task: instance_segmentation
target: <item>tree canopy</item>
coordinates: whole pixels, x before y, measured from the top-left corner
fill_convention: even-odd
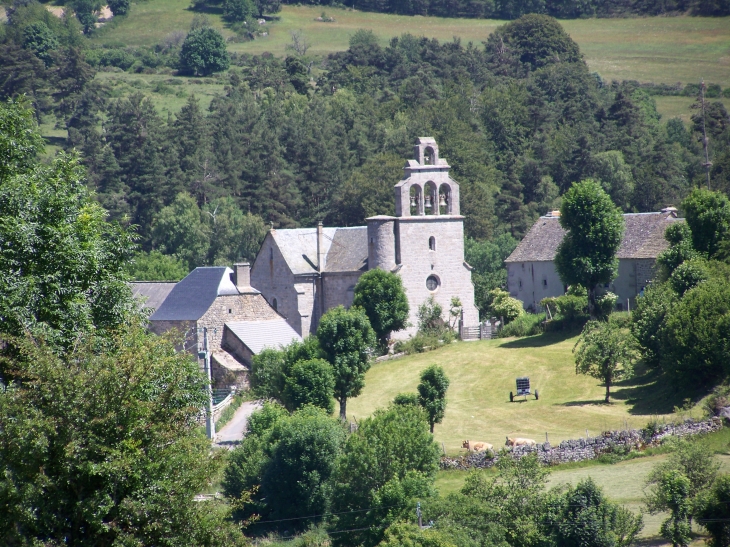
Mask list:
[[[400,330],[406,327],[409,314],[409,307],[407,298],[404,291],[401,277],[396,274],[377,268],[364,273],[359,279],[355,287],[353,305],[362,308],[365,312],[381,346],[385,347],[391,332]]]
[[[218,31],[210,27],[201,27],[190,32],[183,43],[180,52],[180,65],[183,70],[197,76],[202,76],[225,70],[229,67],[230,60],[223,37]]]

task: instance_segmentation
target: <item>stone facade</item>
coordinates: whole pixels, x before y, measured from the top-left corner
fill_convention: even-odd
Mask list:
[[[284,316],[292,327],[302,336],[315,332],[320,317],[327,310],[340,305],[348,307],[353,303],[355,285],[363,272],[377,267],[401,275],[411,311],[409,321],[412,326],[407,330],[394,333],[394,337],[403,338],[417,331],[417,309],[432,295],[448,315],[452,297],[458,297],[463,304],[463,325],[477,326],[479,321],[471,278],[471,268],[464,260],[464,217],[460,215],[459,186],[449,175],[450,166],[440,157],[437,144],[433,138],[419,138],[415,148],[415,158],[406,162],[404,178],[395,185],[396,215],[366,218],[367,227],[341,228],[317,228],[286,230],[271,230],[265,239],[251,271],[251,284],[265,296],[266,300]]]

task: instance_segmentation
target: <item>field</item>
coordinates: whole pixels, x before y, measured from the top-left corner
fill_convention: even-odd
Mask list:
[[[664,17],[649,17],[629,19],[585,19],[560,21],[562,25],[580,46],[591,69],[601,74],[604,79],[630,79],[665,83],[707,81],[730,87],[730,18]],[[505,21],[398,16],[332,8],[326,8],[327,15],[334,18],[336,22],[326,23],[314,21],[322,12],[322,7],[284,6],[276,21],[268,25],[269,36],[246,43],[231,43],[229,49],[234,52],[287,54],[285,48],[290,42],[290,31],[301,30],[311,46],[309,53],[319,55],[346,49],[351,35],[359,28],[372,29],[385,45],[390,38],[406,32],[438,39],[442,41],[458,37],[464,42],[479,43]],[[188,29],[195,13],[188,10],[189,0],[150,0],[133,4],[128,18],[102,30],[93,38],[96,43],[134,45],[154,45],[170,32]],[[209,20],[228,36],[233,36],[217,13],[207,13]]]
[[[462,440],[486,441],[497,446],[504,445],[506,436],[522,436],[544,441],[546,434],[553,445],[565,439],[597,434],[603,430],[645,426],[652,418],[667,419],[675,405],[680,405],[684,396],[659,383],[650,372],[620,383],[612,391],[612,403],[603,404],[605,389],[595,378],[576,374],[572,350],[577,339],[554,334],[520,339],[506,339],[452,344],[439,350],[375,364],[366,375],[366,386],[360,396],[347,402],[349,419],[366,417],[379,407],[385,406],[400,392],[415,392],[420,373],[426,367],[434,363],[442,365],[451,382],[447,395],[447,408],[444,422],[435,427],[435,438],[449,454],[460,453]],[[531,397],[524,401],[509,402],[509,392],[515,390],[515,377],[529,376],[533,387],[539,391],[539,401]]]

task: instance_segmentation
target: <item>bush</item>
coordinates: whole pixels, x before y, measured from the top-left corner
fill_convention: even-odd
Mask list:
[[[587,295],[582,295],[566,294],[559,297],[552,297],[543,299],[539,304],[543,307],[550,307],[553,318],[558,320],[561,325],[568,328],[582,324],[588,319],[588,300]]]
[[[659,366],[666,350],[665,337],[666,331],[665,320],[671,310],[677,302],[677,296],[668,283],[649,284],[643,295],[636,298],[636,307],[631,313],[631,331],[641,347],[645,362],[650,366]]]
[[[498,337],[522,337],[540,334],[544,331],[542,324],[546,318],[546,313],[536,314],[526,313],[507,324],[499,333]]]
[[[700,259],[694,259],[682,263],[675,269],[669,278],[670,287],[681,297],[689,290],[710,278],[704,261]]]
[[[435,300],[433,296],[419,306],[417,313],[419,333],[439,333],[448,327],[442,317],[443,308]]]
[[[130,0],[107,0],[108,6],[111,11],[115,17],[118,16],[125,15],[129,12],[130,4]]]
[[[615,307],[618,297],[616,294],[609,292],[596,297],[596,312],[597,316],[601,319],[607,319]]]
[[[394,352],[404,352],[407,354],[421,353],[435,349],[451,343],[456,339],[456,333],[449,329],[447,329],[439,333],[437,332],[426,333],[420,332],[405,341],[397,341],[394,347]]]
[[[525,314],[522,302],[514,298],[510,297],[508,292],[498,288],[489,292],[492,302],[490,306],[491,312],[494,316],[503,318],[506,324]]]

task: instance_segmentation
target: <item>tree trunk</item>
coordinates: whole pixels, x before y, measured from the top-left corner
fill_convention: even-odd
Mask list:
[[[610,399],[610,379],[606,379],[606,388],[605,403],[609,403],[610,402],[609,397]]]
[[[591,319],[596,319],[595,308],[595,300],[596,288],[594,285],[592,288],[588,288],[587,292],[588,300],[588,307],[589,315]]]
[[[435,423],[433,422],[431,422],[430,425],[430,433],[433,434],[434,432],[434,427]]]
[[[340,407],[340,420],[344,422],[345,420],[346,422],[346,406],[347,400],[348,399],[344,398],[339,401]]]

